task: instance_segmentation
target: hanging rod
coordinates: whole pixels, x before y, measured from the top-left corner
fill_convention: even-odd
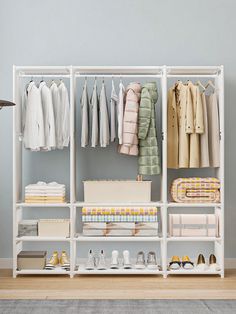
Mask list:
[[[41,77],[39,78],[46,77],[50,77],[69,78],[70,76],[69,74],[65,75],[67,74],[61,74],[63,75],[57,74],[19,74],[19,77]]]
[[[186,78],[191,77],[202,78],[200,77],[205,78],[211,78],[209,77],[214,78],[219,76],[216,74],[167,74],[167,77],[174,77],[172,78],[176,77],[176,78],[181,77],[185,77]]]
[[[135,74],[113,74],[115,75],[109,74],[75,74],[75,77],[94,77],[92,78],[99,77],[105,78],[108,77],[119,77],[117,78],[123,77],[121,78],[128,77],[136,77],[140,78],[144,77],[149,78],[159,78],[163,76],[160,74],[152,75],[154,74],[139,74],[141,75]]]

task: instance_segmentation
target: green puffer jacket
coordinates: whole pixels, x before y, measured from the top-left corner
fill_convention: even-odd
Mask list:
[[[160,173],[160,165],[158,149],[157,137],[156,124],[155,105],[157,101],[158,97],[157,91],[157,87],[155,82],[151,82],[145,84],[142,89],[141,96],[139,111],[139,125],[138,129],[139,147],[139,174],[144,175],[156,175]]]

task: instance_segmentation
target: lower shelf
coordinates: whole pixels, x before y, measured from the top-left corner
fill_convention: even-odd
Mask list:
[[[146,269],[142,270],[134,269],[121,269],[123,268],[118,269],[114,269],[98,270],[97,269],[93,270],[86,270],[84,266],[85,265],[81,265],[78,270],[74,271],[74,274],[85,275],[162,275],[163,273],[162,271],[156,270],[152,270]]]
[[[38,269],[33,270],[29,269],[30,270],[17,270],[16,273],[18,275],[37,275],[35,274],[40,275],[70,275],[70,271],[62,270],[63,269],[51,270],[36,270]]]
[[[167,275],[221,275],[221,271],[213,271],[209,270],[201,271],[194,269],[192,270],[175,270],[167,271]]]

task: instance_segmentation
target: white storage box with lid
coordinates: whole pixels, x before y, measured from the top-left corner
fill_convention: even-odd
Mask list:
[[[151,185],[152,181],[119,180],[105,180],[97,181],[84,181],[84,202],[92,202],[97,203],[95,202],[105,203],[112,202],[116,203],[121,202],[151,202]]]
[[[40,219],[38,223],[38,235],[42,237],[69,237],[70,233],[70,220],[68,219]]]

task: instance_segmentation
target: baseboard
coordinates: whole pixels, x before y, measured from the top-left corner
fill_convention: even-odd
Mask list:
[[[13,264],[12,258],[0,258],[0,269],[8,269],[12,268],[12,264]],[[225,269],[236,269],[236,258],[226,258],[225,261]]]

